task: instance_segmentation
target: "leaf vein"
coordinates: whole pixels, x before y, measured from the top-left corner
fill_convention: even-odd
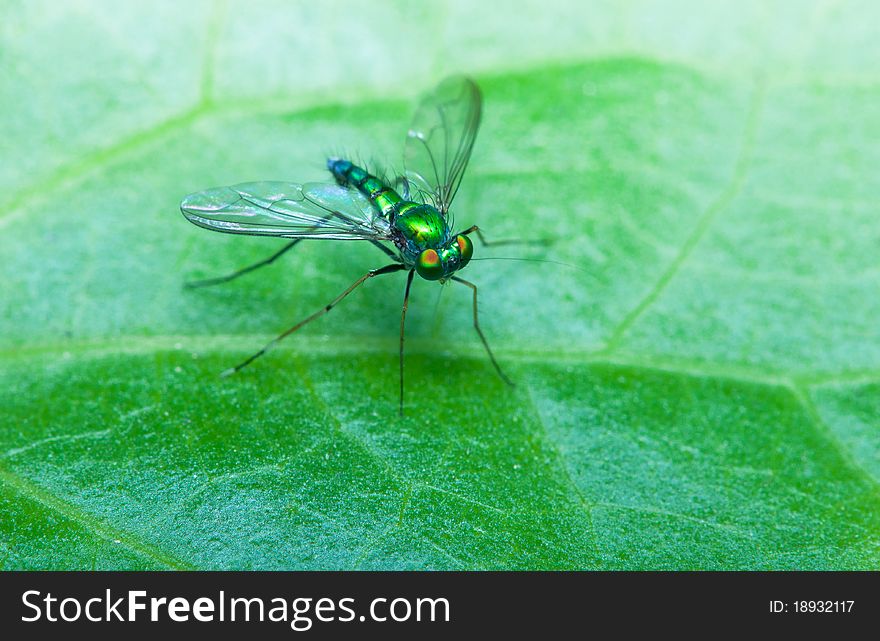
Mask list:
[[[24,478],[6,469],[0,468],[0,481],[12,490],[81,525],[102,539],[113,544],[121,545],[140,556],[148,558],[167,568],[180,570],[195,569],[194,567],[176,558],[167,552],[151,544],[141,540],[133,534],[105,524],[101,519],[64,500]]]
[[[792,382],[788,387],[794,398],[806,414],[814,431],[833,446],[847,466],[852,470],[869,485],[873,487],[878,498],[880,498],[880,481],[875,477],[853,457],[850,450],[834,432],[822,417],[817,407],[808,393],[801,386]]]
[[[708,231],[720,212],[726,208],[740,192],[744,184],[751,157],[766,92],[766,79],[761,79],[753,94],[751,107],[747,117],[741,142],[739,156],[730,182],[700,216],[691,234],[687,237],[676,255],[645,296],[625,315],[623,319],[611,333],[604,351],[613,352],[618,348],[625,334],[660,296],[678,273]]]

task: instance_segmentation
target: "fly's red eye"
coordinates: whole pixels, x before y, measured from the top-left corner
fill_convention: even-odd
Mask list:
[[[459,235],[456,239],[460,255],[460,259],[459,268],[464,267],[470,260],[473,254],[473,243],[467,236]]]
[[[416,262],[416,269],[420,276],[428,280],[437,280],[443,277],[444,269],[439,255],[437,251],[433,249],[428,249],[421,252]]]

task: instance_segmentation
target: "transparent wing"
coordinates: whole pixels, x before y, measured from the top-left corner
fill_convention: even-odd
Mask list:
[[[407,136],[404,155],[406,175],[416,185],[430,185],[439,210],[445,215],[456,193],[469,159],[480,123],[482,98],[477,85],[468,77],[452,77],[443,81],[432,91],[423,97],[417,109]]]
[[[409,172],[404,175],[397,176],[392,183],[392,187],[396,189],[404,199],[425,204],[430,204],[436,207],[437,205],[435,191],[433,187],[428,185],[419,175]]]
[[[316,238],[346,240],[384,240],[389,238],[388,222],[380,217],[370,201],[357,191],[331,184],[311,183],[302,185],[288,182],[265,181],[216,188],[188,195],[181,203],[181,211],[190,222],[205,228],[228,233],[296,238]]]

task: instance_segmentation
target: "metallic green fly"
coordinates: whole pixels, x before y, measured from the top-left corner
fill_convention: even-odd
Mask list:
[[[270,182],[245,183],[191,194],[181,201],[181,211],[188,220],[201,227],[226,233],[280,237],[294,239],[269,258],[223,277],[191,283],[195,287],[226,282],[272,262],[304,239],[361,240],[374,244],[394,262],[365,273],[328,304],[284,332],[246,360],[225,372],[231,374],[242,369],[284,338],[329,311],[368,278],[406,270],[407,276],[401,316],[399,361],[401,414],[403,410],[404,378],[404,326],[411,284],[416,273],[425,279],[442,283],[453,281],[469,287],[473,293],[473,324],[496,371],[506,383],[512,384],[498,364],[478,323],[477,286],[455,274],[471,261],[474,247],[469,235],[475,232],[483,245],[489,245],[476,225],[454,234],[450,208],[468,163],[481,119],[481,93],[473,80],[463,77],[448,78],[421,99],[406,137],[403,174],[391,183],[342,158],[330,158],[326,164],[337,184]]]

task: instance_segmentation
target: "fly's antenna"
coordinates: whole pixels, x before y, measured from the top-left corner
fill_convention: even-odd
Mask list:
[[[586,273],[590,273],[589,271],[576,265],[559,261],[548,259],[529,258],[521,257],[479,257],[475,258],[471,258],[470,262],[478,261],[493,260],[520,261],[553,264],[567,267]]]

